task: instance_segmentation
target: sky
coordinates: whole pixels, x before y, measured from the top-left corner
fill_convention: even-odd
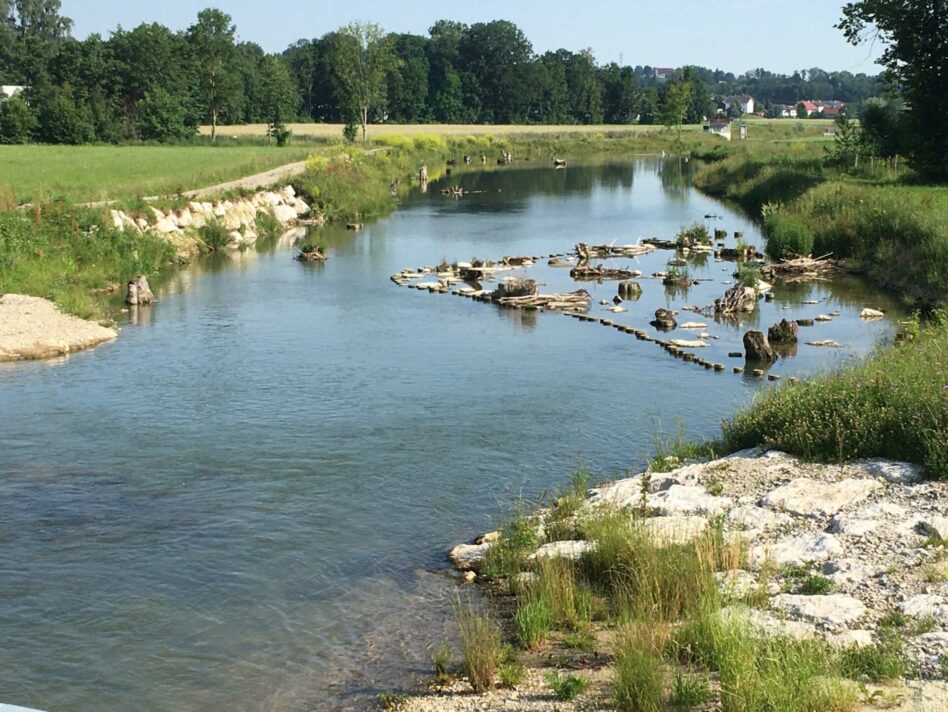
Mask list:
[[[298,39],[318,37],[356,19],[376,22],[388,31],[424,34],[437,19],[450,19],[470,24],[498,19],[512,20],[524,31],[538,53],[561,48],[577,51],[590,47],[599,63],[617,62],[675,68],[690,64],[740,73],[760,67],[783,73],[812,67],[876,74],[881,47],[866,45],[852,47],[845,42],[841,32],[833,27],[841,13],[842,0],[586,0],[580,3],[566,0],[401,0],[330,0],[276,4],[254,0],[123,0],[117,3],[100,0],[62,0],[62,13],[75,20],[73,35],[81,39],[94,32],[106,35],[120,25],[128,30],[142,22],[158,22],[178,31],[192,24],[199,10],[211,5],[233,16],[240,40],[255,42],[271,53],[281,51]]]

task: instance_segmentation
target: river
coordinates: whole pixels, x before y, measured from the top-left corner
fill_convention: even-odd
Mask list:
[[[154,710],[295,710],[357,708],[379,691],[403,685],[428,671],[426,647],[450,634],[451,602],[457,588],[446,572],[444,549],[494,525],[515,502],[562,485],[580,461],[597,475],[613,476],[644,465],[660,428],[698,438],[717,434],[720,421],[770,382],[730,373],[743,329],[838,310],[841,316],[802,335],[839,340],[841,350],[803,346],[772,369],[783,377],[810,374],[867,351],[894,333],[894,320],[860,321],[857,312],[868,305],[899,316],[894,303],[855,279],[780,288],[742,327],[711,323],[711,358],[727,362],[728,373],[713,373],[682,362],[627,334],[553,314],[510,311],[460,298],[396,287],[388,277],[402,269],[447,261],[569,251],[577,241],[629,243],[650,235],[672,239],[679,228],[716,213],[709,226],[743,231],[747,242],[763,244],[754,222],[690,188],[688,163],[641,159],[610,165],[499,169],[453,179],[478,193],[455,201],[432,189],[410,195],[395,213],[357,233],[326,227],[319,235],[331,257],[323,266],[297,264],[287,248],[206,259],[157,283],[159,303],[125,319],[119,340],[59,361],[3,365],[0,382],[0,700],[56,712]],[[734,265],[709,259],[691,268],[692,276],[709,279],[685,295],[667,294],[658,281],[643,279],[644,297],[614,319],[646,329],[655,307],[707,304],[726,289]],[[641,258],[611,261],[650,273],[664,269],[671,252],[659,251]],[[615,282],[592,286],[596,316],[612,316],[597,302],[615,295]],[[569,285],[568,270],[545,269],[542,280]]]

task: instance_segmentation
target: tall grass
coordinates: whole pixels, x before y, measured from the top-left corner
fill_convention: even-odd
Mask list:
[[[456,618],[463,658],[464,671],[475,693],[481,693],[491,688],[495,675],[500,664],[501,646],[500,630],[497,625],[484,610],[471,602],[458,600],[456,604]]]
[[[613,701],[617,709],[623,712],[659,712],[663,709],[664,667],[662,656],[664,641],[658,629],[651,627],[646,623],[638,623],[626,627],[618,632],[614,652],[612,687]]]
[[[948,415],[945,408],[946,371],[948,367],[948,323],[943,322],[923,328],[913,342],[881,349],[859,363],[799,384],[791,384],[762,393],[752,405],[724,423],[723,432],[726,446],[731,451],[762,444],[812,459],[827,461],[841,461],[871,457],[883,457],[922,464],[930,478],[939,479],[948,478]]]

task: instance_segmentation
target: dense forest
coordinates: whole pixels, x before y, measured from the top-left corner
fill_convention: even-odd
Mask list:
[[[358,123],[399,122],[585,124],[696,123],[716,108],[722,95],[752,94],[760,111],[806,99],[843,100],[855,108],[886,90],[881,77],[810,69],[786,76],[759,69],[741,75],[698,67],[678,68],[670,78],[646,65],[598,64],[590,51],[557,50],[538,54],[518,26],[503,20],[469,25],[443,20],[432,25],[427,36],[385,33],[373,25],[352,25],[310,40],[300,40],[280,54],[269,54],[253,42],[239,41],[231,17],[216,9],[202,10],[188,29],[178,32],[154,23],[78,40],[70,36],[72,21],[61,14],[60,0],[0,0],[0,84],[27,87],[18,97],[0,102],[0,142],[64,143],[183,140],[194,135],[199,124],[267,123],[278,138],[285,136],[281,126],[290,121]]]

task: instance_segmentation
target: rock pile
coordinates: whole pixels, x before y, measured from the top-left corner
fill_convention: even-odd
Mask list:
[[[256,218],[262,213],[271,215],[283,225],[288,226],[310,212],[310,208],[305,201],[297,197],[293,186],[286,186],[276,191],[261,191],[249,197],[209,202],[190,201],[185,208],[165,209],[149,206],[145,214],[130,215],[124,211],[112,209],[109,214],[115,229],[139,233],[146,232],[156,233],[173,243],[181,256],[190,257],[197,253],[199,244],[198,233],[201,227],[216,221],[228,230],[230,238],[229,247],[236,249],[251,246],[257,241]]]

